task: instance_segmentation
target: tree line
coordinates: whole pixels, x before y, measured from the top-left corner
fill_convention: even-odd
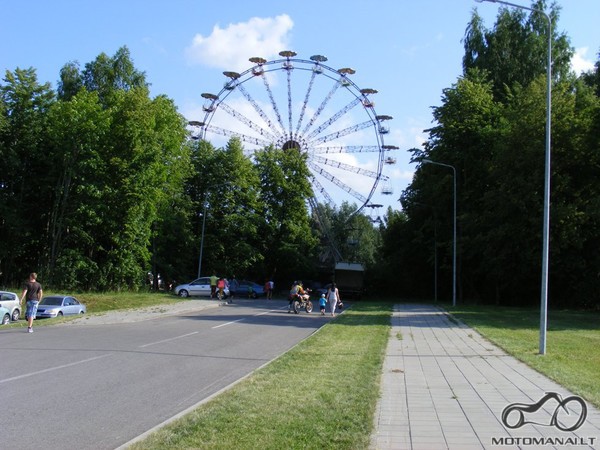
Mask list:
[[[414,179],[401,198],[405,214],[393,214],[384,235],[384,252],[389,270],[403,274],[403,282],[413,295],[432,295],[432,270],[435,253],[438,259],[442,296],[449,298],[451,268],[453,204],[453,172],[449,168],[423,162],[429,160],[455,167],[457,180],[458,286],[460,299],[514,305],[539,304],[541,280],[545,143],[548,23],[539,13],[501,7],[493,28],[487,29],[475,10],[467,27],[464,39],[463,75],[442,93],[441,105],[432,108],[435,123],[423,148],[412,150],[412,161],[418,164]],[[596,63],[595,70],[577,76],[568,66],[573,53],[567,34],[559,33],[559,7],[553,4],[550,10],[552,29],[551,181],[549,295],[551,305],[598,307],[600,303],[600,233],[600,62]],[[532,8],[546,11],[546,1],[532,1]]]
[[[145,75],[134,67],[128,48],[122,47],[112,57],[102,54],[82,68],[72,61],[62,67],[56,93],[48,83],[40,83],[33,68],[8,71],[0,87],[0,157],[3,166],[0,176],[0,285],[17,286],[31,270],[38,272],[47,286],[80,290],[113,290],[143,288],[149,272],[167,281],[189,281],[200,269],[199,253],[202,246],[202,275],[213,274],[251,278],[276,277],[286,281],[300,276],[318,278],[320,258],[327,246],[306,201],[312,195],[305,155],[295,151],[266,148],[248,158],[239,139],[232,138],[224,148],[216,148],[208,142],[190,140],[186,121],[172,101],[162,94],[151,99]],[[321,215],[334,223],[338,215],[345,220],[344,212],[325,208]]]
[[[365,263],[370,292],[376,295],[447,300],[452,297],[453,181],[457,183],[457,263],[459,300],[512,305],[536,305],[539,301],[541,275],[546,79],[547,22],[537,13],[502,7],[491,30],[474,10],[464,36],[463,74],[442,93],[441,104],[432,108],[434,122],[422,149],[410,150],[417,167],[414,178],[401,197],[402,211],[389,209],[378,227],[363,215],[353,215],[356,205],[317,205],[318,216],[307,207],[311,191],[305,154],[268,147],[248,158],[240,141],[233,138],[221,149],[207,141],[189,139],[185,120],[167,96],[150,97],[145,75],[136,69],[125,46],[111,57],[103,54],[83,66],[68,62],[61,71],[56,92],[46,83],[38,82],[34,68],[8,71],[0,88],[0,286],[15,286],[31,271],[38,271],[47,285],[78,290],[141,289],[148,272],[160,273],[165,280],[187,281],[197,275],[202,244],[202,273],[252,278],[273,277],[283,285],[294,278],[315,279],[331,273],[332,243],[344,260]],[[552,22],[552,150],[549,293],[551,304],[598,308],[600,197],[600,57],[593,70],[577,76],[568,66],[573,52],[567,35],[559,31],[559,6],[550,7]],[[546,1],[533,1],[532,8],[546,10]],[[457,175],[447,167],[422,162],[426,159],[453,167]]]

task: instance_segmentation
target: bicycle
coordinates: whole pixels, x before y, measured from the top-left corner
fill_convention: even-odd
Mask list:
[[[304,296],[296,294],[292,305],[294,313],[297,314],[299,313],[301,309],[305,309],[306,313],[311,313],[313,309],[313,305],[308,295]]]

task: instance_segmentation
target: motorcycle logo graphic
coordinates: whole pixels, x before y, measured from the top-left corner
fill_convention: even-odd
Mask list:
[[[574,431],[581,427],[585,421],[587,416],[587,408],[586,404],[582,398],[578,396],[569,396],[563,399],[560,394],[553,392],[549,392],[537,402],[533,404],[515,403],[509,405],[502,411],[502,422],[507,428],[514,429],[519,428],[527,424],[532,424],[544,426],[552,426],[557,428],[562,431]],[[525,420],[525,413],[533,414],[542,408],[545,404],[552,400],[556,400],[558,403],[552,415],[549,423],[542,423]],[[571,404],[571,410],[567,409],[569,404]],[[514,420],[516,414],[517,421]]]

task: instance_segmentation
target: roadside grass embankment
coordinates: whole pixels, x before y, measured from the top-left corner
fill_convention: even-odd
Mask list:
[[[477,331],[489,340],[520,360],[574,393],[581,396],[594,405],[600,408],[600,313],[591,311],[553,310],[548,311],[548,323],[546,339],[546,355],[539,355],[540,309],[498,307],[492,306],[466,306],[460,305],[456,307],[446,307],[450,313]]]
[[[133,444],[132,449],[194,448],[215,449],[248,448],[273,449],[367,449],[373,428],[373,417],[379,393],[381,371],[390,329],[391,304],[373,303],[358,303],[279,358],[257,371],[248,378],[199,407],[192,412],[152,434],[143,441]]]
[[[96,293],[92,292],[78,293],[48,290],[44,290],[44,296],[57,295],[71,295],[86,305],[87,314],[100,314],[112,311],[137,309],[151,306],[169,304],[184,301],[188,301],[175,296],[171,293],[167,292],[110,292]],[[49,319],[40,319],[36,321],[34,326],[44,326],[64,321],[72,320],[78,317],[69,317]],[[27,323],[25,320],[25,310],[26,306],[24,301],[22,305],[21,319],[17,322],[12,322],[5,327],[26,327]],[[22,291],[19,289],[6,289],[20,296]]]

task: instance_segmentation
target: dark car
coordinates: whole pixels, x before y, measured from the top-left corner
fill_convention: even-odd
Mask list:
[[[246,280],[239,280],[237,289],[235,295],[239,298],[247,297],[250,298],[257,298],[265,295],[264,287],[254,282]]]

